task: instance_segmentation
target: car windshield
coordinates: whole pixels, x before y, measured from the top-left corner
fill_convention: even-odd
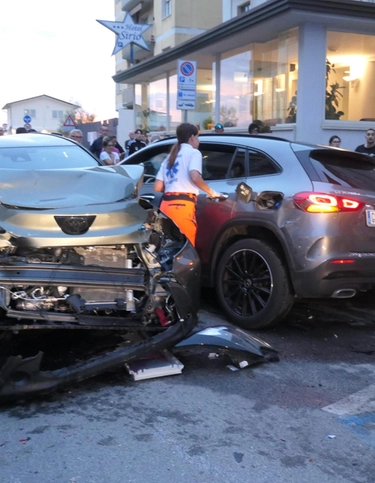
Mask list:
[[[0,168],[13,169],[55,169],[72,168],[93,167],[101,164],[82,148],[74,145],[67,145],[65,146],[46,146],[8,147],[0,149]]]
[[[333,150],[313,150],[310,154],[310,159],[321,180],[333,184],[344,186],[349,186],[353,188],[375,191],[375,158],[366,155],[362,155],[354,152],[341,151],[333,152]]]

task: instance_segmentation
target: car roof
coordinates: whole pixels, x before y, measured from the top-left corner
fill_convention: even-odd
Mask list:
[[[198,135],[201,142],[209,141],[210,142],[214,142],[219,139],[221,144],[226,142],[233,144],[241,143],[245,140],[248,142],[250,147],[259,148],[264,148],[269,143],[275,144],[279,143],[292,145],[294,149],[308,149],[312,150],[317,149],[338,150],[336,148],[329,146],[301,141],[295,141],[275,136],[271,134],[264,134],[252,135],[244,133],[203,133]],[[174,143],[178,140],[175,136],[158,140],[146,146],[150,147],[156,144],[169,144]],[[349,150],[341,149],[339,150],[343,152]]]
[[[257,134],[259,135],[254,135],[238,133],[203,133],[198,135],[200,139],[208,138],[209,140],[214,139],[228,139],[232,138],[247,139],[251,138],[252,139],[264,139],[276,141],[280,141],[290,143],[290,141],[284,138],[267,135]],[[170,137],[158,140],[153,143],[160,143],[164,141],[175,141],[177,140],[176,136],[170,136]]]
[[[0,138],[0,148],[17,147],[30,146],[66,146],[76,144],[75,142],[62,136],[57,134],[27,133],[23,133],[21,134],[17,134],[2,136]]]

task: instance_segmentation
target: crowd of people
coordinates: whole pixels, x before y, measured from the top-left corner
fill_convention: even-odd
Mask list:
[[[366,143],[359,145],[355,148],[355,152],[365,154],[374,157],[375,155],[375,129],[371,128],[368,128],[365,134]],[[341,138],[337,135],[332,135],[329,140],[329,146],[337,148],[340,148],[341,144]]]
[[[116,135],[109,134],[109,125],[103,124],[100,129],[99,135],[90,146],[90,150],[97,158],[102,160],[107,164],[116,164],[128,156],[138,151],[143,148],[148,144],[161,138],[158,134],[154,134],[149,138],[140,128],[129,132],[129,137],[125,142],[124,148],[118,143]],[[375,129],[369,128],[365,134],[365,143],[357,146],[354,151],[364,154],[375,157]],[[261,121],[256,120],[248,125],[248,133],[251,135],[258,135],[264,132]],[[69,138],[79,143],[83,143],[83,131],[74,127],[69,133]],[[341,138],[337,135],[333,135],[329,138],[328,145],[335,148],[341,148]],[[218,134],[224,133],[224,128],[221,123],[217,123],[214,127],[214,132]],[[28,130],[24,127],[17,127],[16,134],[36,132],[34,129]],[[5,134],[4,128],[0,125],[0,137]]]
[[[149,142],[153,142],[161,138],[157,135],[153,135],[150,140],[148,138],[140,128],[129,132],[129,138],[125,141],[124,148],[119,144],[115,135],[110,135],[108,125],[101,125],[99,136],[91,145],[89,150],[98,158],[102,160],[107,164],[111,165],[116,164],[123,159],[145,147]],[[75,129],[70,133],[70,137],[79,141],[74,132],[80,130]],[[77,136],[81,139],[82,132]]]

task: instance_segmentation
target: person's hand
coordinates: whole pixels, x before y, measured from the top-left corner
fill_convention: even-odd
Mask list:
[[[222,196],[222,194],[217,192],[214,190],[210,190],[210,191],[207,195],[208,198],[212,199],[221,198]]]

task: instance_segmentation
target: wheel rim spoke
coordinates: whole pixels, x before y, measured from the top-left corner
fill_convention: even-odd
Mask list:
[[[224,270],[222,284],[224,295],[229,307],[237,314],[243,317],[255,316],[267,307],[273,291],[272,275],[269,267],[265,259],[257,253],[251,250],[241,250],[233,255],[227,262]]]

